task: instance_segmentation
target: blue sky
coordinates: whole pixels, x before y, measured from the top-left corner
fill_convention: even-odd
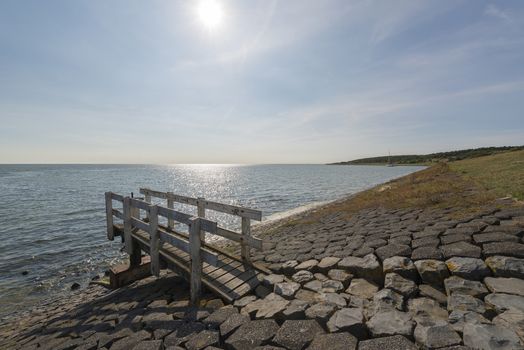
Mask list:
[[[199,1],[29,1],[8,0],[0,2],[0,163],[321,163],[387,154],[424,153],[482,146],[524,144],[524,1],[246,1],[216,0],[223,14],[222,21],[210,31],[198,16]]]

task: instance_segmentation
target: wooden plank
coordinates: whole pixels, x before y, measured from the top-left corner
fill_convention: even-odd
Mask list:
[[[243,237],[240,233],[234,231],[219,227],[217,227],[217,230],[215,234],[220,236],[231,240],[236,242],[240,242],[243,240],[248,245],[253,248],[260,250],[262,250],[263,246],[263,240],[260,239],[252,236]]]
[[[232,205],[215,202],[211,201],[205,201],[206,210],[207,209],[213,210],[225,213],[238,216],[255,220],[260,221],[262,220],[262,212],[258,210],[241,207]]]
[[[241,257],[244,263],[251,263],[250,252],[250,248],[248,244],[247,246],[248,236],[249,238],[251,234],[250,219],[248,218],[242,217],[241,228],[242,226],[242,235],[243,239],[240,244],[241,246]]]
[[[150,204],[142,200],[131,198],[130,197],[131,203],[131,204],[133,207],[141,209],[146,211],[147,212],[149,211],[150,205]]]
[[[169,243],[171,245],[189,254],[190,252],[190,246],[189,241],[181,237],[177,237],[176,235],[159,230],[160,241]],[[218,255],[215,253],[203,247],[201,254],[201,258],[206,262],[212,265],[218,265]]]
[[[114,200],[121,202],[123,202],[124,198],[124,196],[114,193],[110,192],[111,194],[111,199]]]
[[[190,291],[190,296],[191,304],[196,306],[199,303],[201,290],[202,266],[202,262],[200,256],[201,241],[200,240],[200,219],[196,218],[197,219],[192,219],[190,226],[189,240],[191,261]]]
[[[114,240],[113,218],[112,197],[111,198],[112,193],[110,192],[105,192],[105,200],[106,216],[107,234],[107,238],[112,241]]]
[[[123,220],[124,216],[123,213],[118,210],[113,208],[112,211],[112,215],[118,218]]]
[[[232,205],[220,203],[212,201],[204,201],[204,205],[206,209],[213,210],[229,214],[249,218],[254,220],[261,221],[262,219],[262,212],[258,210],[243,207]],[[174,194],[170,192],[162,192],[149,189],[145,188],[141,188],[140,191],[141,194],[148,195],[159,198],[165,199],[169,198],[177,202],[191,205],[198,206],[198,199]]]
[[[149,224],[150,244],[151,268],[151,273],[158,277],[160,273],[160,265],[159,256],[160,242],[158,232],[158,206],[152,206],[150,210]]]
[[[149,229],[149,224],[143,221],[133,217],[131,217],[130,220],[133,227],[140,229],[144,231],[149,232],[150,228]]]

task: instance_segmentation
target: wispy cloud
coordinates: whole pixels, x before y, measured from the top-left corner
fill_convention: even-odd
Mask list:
[[[487,5],[484,12],[486,15],[494,17],[500,19],[509,23],[512,23],[513,21],[509,14],[506,12],[502,10],[495,5],[494,4],[491,4]]]

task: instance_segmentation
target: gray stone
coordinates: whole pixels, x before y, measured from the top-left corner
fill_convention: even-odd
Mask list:
[[[255,288],[255,295],[260,298],[264,298],[272,292],[272,289],[270,289],[267,287],[261,284]]]
[[[204,330],[205,329],[205,325],[199,322],[188,322],[184,323],[173,332],[164,338],[164,346],[166,347],[173,346],[177,346],[185,342],[192,336]]]
[[[203,324],[204,323],[212,327],[217,327],[233,314],[239,313],[237,312],[239,311],[235,308],[230,306],[226,306],[219,309],[213,312],[213,313],[203,320]]]
[[[438,286],[442,285],[443,281],[449,276],[449,272],[444,262],[437,260],[419,260],[414,263],[422,280],[423,281],[428,284]]]
[[[312,272],[318,271],[317,270],[317,266],[319,262],[318,261],[314,259],[309,259],[311,260],[307,260],[301,263],[295,267],[295,270],[306,270]]]
[[[450,244],[441,246],[440,249],[444,257],[444,258],[459,257],[465,257],[480,258],[481,254],[481,248],[466,242],[457,242]]]
[[[522,339],[524,339],[524,312],[517,310],[510,309],[502,313],[493,319],[493,323],[502,327],[511,329]]]
[[[337,257],[325,257],[319,262],[317,267],[319,271],[324,272],[326,272],[336,267],[338,263],[341,259]]]
[[[524,280],[515,278],[501,278],[486,277],[484,282],[488,289],[493,293],[500,293],[513,294],[517,295],[524,296]]]
[[[481,282],[468,280],[456,276],[452,276],[444,281],[445,289],[448,296],[451,294],[465,294],[473,296],[478,298],[482,298],[488,294],[488,290]]]
[[[404,256],[408,257],[411,256],[412,251],[410,247],[408,245],[398,244],[390,244],[386,245],[376,249],[375,252],[380,259],[382,261],[383,261],[388,258],[395,256]]]
[[[140,331],[132,334],[115,342],[111,345],[111,349],[118,350],[122,350],[132,348],[142,341],[151,339],[151,333],[144,330]],[[61,347],[57,346],[53,348],[56,349],[63,348],[63,343]]]
[[[422,247],[426,246],[436,248],[440,243],[440,239],[436,237],[432,237],[428,236],[430,237],[425,237],[413,240],[410,245],[414,248]]]
[[[295,282],[302,284],[304,284],[312,280],[313,280],[314,276],[313,275],[310,271],[305,270],[301,270],[292,275],[292,280]]]
[[[516,310],[524,312],[524,297],[514,295],[499,293],[494,293],[486,296],[484,300],[487,305],[496,310],[499,314],[508,310]]]
[[[300,289],[295,295],[295,299],[302,300],[307,302],[314,303],[318,301],[319,299],[319,295],[318,293],[302,289]]]
[[[205,330],[192,336],[191,336],[185,344],[186,349],[191,350],[201,350],[209,346],[214,346],[219,344],[219,332],[209,330]]]
[[[414,249],[411,255],[411,259],[414,260],[421,260],[442,259],[442,254],[440,250],[433,247],[432,247],[425,246]]]
[[[514,235],[502,232],[489,232],[487,233],[483,233],[474,235],[473,237],[474,241],[478,244],[493,242],[519,242],[519,237]]]
[[[328,277],[333,280],[342,282],[345,288],[346,287],[347,287],[353,277],[353,275],[343,270],[339,269],[330,269],[328,273]]]
[[[343,309],[336,311],[327,323],[327,327],[330,332],[349,331],[353,335],[360,339],[364,339],[367,335],[364,317],[362,309],[358,308],[343,308]]]
[[[390,289],[399,293],[405,297],[409,298],[414,295],[418,292],[418,288],[416,284],[411,280],[405,278],[395,273],[388,273],[385,277],[384,283],[384,287]]]
[[[408,311],[412,316],[414,320],[420,323],[425,320],[441,320],[446,321],[448,318],[448,312],[439,305],[435,300],[427,298],[416,298],[408,300]]]
[[[395,292],[390,289],[385,288],[374,294],[373,299],[373,306],[377,312],[379,309],[383,309],[388,307],[398,309],[396,310],[402,311],[404,302],[404,298],[402,295]]]
[[[319,293],[319,301],[322,302],[332,304],[337,306],[338,307],[345,307],[347,304],[346,299],[341,295],[337,293]]]
[[[325,325],[326,323],[333,314],[336,308],[335,305],[327,303],[317,303],[312,306],[306,310],[305,314],[307,318],[317,320],[320,324]]]
[[[275,294],[279,295],[287,299],[291,299],[300,288],[300,284],[295,282],[280,282],[282,283],[277,283],[274,288],[274,290]]]
[[[484,256],[490,256],[499,255],[520,258],[524,258],[524,244],[512,242],[496,242],[494,243],[489,243],[483,244],[483,252]]]
[[[331,280],[327,280],[322,282],[322,291],[326,293],[335,293],[344,290],[344,285],[339,281]]]
[[[354,336],[347,332],[341,332],[343,333],[321,334],[317,334],[314,338],[307,350],[323,350],[327,349],[334,350],[356,350],[358,340]]]
[[[427,349],[436,349],[456,345],[460,345],[462,340],[460,336],[457,332],[453,330],[451,326],[447,325],[430,326],[426,332],[426,339],[424,344]]]
[[[429,285],[428,285],[423,284],[419,285],[419,292],[420,296],[425,297],[431,298],[431,299],[436,301],[437,302],[441,305],[446,306],[447,304],[447,296],[440,290],[433,287]]]
[[[147,340],[139,342],[134,348],[133,346],[132,350],[161,350],[163,349],[162,344],[162,340]],[[80,349],[82,348],[78,347],[74,350],[82,350]],[[91,349],[96,349],[96,343],[94,348]],[[88,349],[83,349],[86,350]]]
[[[271,288],[278,283],[279,283],[283,282],[285,277],[284,275],[271,274],[263,277],[262,283],[266,286]]]
[[[297,299],[293,299],[290,303],[287,308],[283,311],[283,318],[286,319],[301,319],[305,318],[305,310],[309,307],[309,303],[306,301],[301,300]]]
[[[391,335],[404,335],[410,337],[412,336],[415,324],[410,315],[407,313],[396,310],[389,310],[377,313],[366,323],[369,330],[374,337],[381,337]]]
[[[379,262],[374,254],[368,254],[361,258],[352,256],[342,259],[338,264],[339,268],[349,271],[352,274],[358,277],[373,281],[377,283],[381,283],[383,277],[382,273],[382,269]]]
[[[240,298],[242,299],[235,300],[234,304],[232,304],[236,307],[242,308],[243,307],[251,303],[256,300],[257,300],[257,297],[253,295],[249,295],[247,296]]]
[[[520,259],[511,257],[501,256],[490,256],[485,261],[488,266],[492,271],[495,276],[500,277],[512,277],[524,279],[524,259]]]
[[[456,234],[447,235],[440,237],[440,239],[442,244],[445,245],[462,241],[469,242],[471,242],[471,234],[469,233],[458,233]]]
[[[289,301],[285,299],[278,295],[271,293],[265,298],[256,302],[260,302],[260,305],[256,313],[255,318],[259,319],[264,318],[273,318],[278,317],[280,313],[281,313],[285,310],[289,303]]]
[[[462,294],[453,294],[448,297],[447,309],[451,312],[456,310],[463,311],[470,311],[475,312],[479,314],[485,315],[487,310],[483,301],[470,295]]]
[[[406,337],[399,335],[392,336],[372,339],[361,341],[358,346],[358,350],[417,350],[415,344],[409,341]]]
[[[486,265],[483,260],[474,258],[454,257],[447,260],[446,264],[451,274],[467,279],[472,280],[481,280],[485,277],[490,275],[490,271]]]
[[[294,274],[295,272],[295,268],[298,264],[298,261],[294,260],[290,260],[285,262],[282,264],[282,271],[285,275],[290,276]]]
[[[318,280],[313,280],[304,284],[303,288],[316,292],[320,292],[322,289],[322,282]]]
[[[469,311],[457,310],[453,310],[449,315],[448,319],[450,324],[454,330],[458,332],[463,333],[463,329],[465,324],[481,323],[485,323],[489,324],[491,322],[483,316],[475,312]]]
[[[322,282],[329,279],[329,278],[322,273],[314,273],[314,277],[315,279],[320,281]]]
[[[223,337],[227,337],[234,331],[243,324],[249,322],[250,320],[249,316],[247,315],[240,314],[236,313],[238,314],[233,314],[228,317],[220,326],[220,332]]]
[[[463,339],[465,345],[475,349],[511,349],[513,350],[522,349],[517,335],[512,330],[495,325],[489,324],[466,324],[464,327]]]
[[[395,256],[385,259],[383,262],[383,274],[393,273],[391,272],[396,273],[405,278],[412,280],[416,280],[418,276],[417,270],[412,260],[406,257]]]
[[[347,288],[346,293],[362,298],[367,299],[371,299],[375,293],[379,290],[378,286],[364,279],[357,278],[352,280],[350,286]]]
[[[317,334],[321,334],[325,332],[315,320],[286,320],[283,324],[274,337],[273,342],[286,348],[292,350],[300,350],[313,340]]]
[[[250,349],[260,345],[264,345],[271,341],[279,329],[278,324],[273,320],[257,320],[255,321],[249,321],[238,328],[230,337],[226,339],[225,344],[228,349],[239,350]]]

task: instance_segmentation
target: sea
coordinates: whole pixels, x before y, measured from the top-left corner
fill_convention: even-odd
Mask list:
[[[93,277],[101,274],[113,264],[123,261],[125,256],[121,251],[122,244],[119,239],[107,241],[106,234],[104,191],[140,197],[139,188],[147,188],[194,197],[203,197],[210,200],[257,209],[263,211],[263,222],[282,217],[314,205],[338,199],[392,179],[423,169],[419,166],[400,166],[268,165],[87,165],[0,165],[0,321],[33,306],[71,293],[71,285],[78,282],[83,289]],[[240,225],[237,219],[227,214],[206,213],[207,217],[217,221],[226,228],[238,230]],[[193,207],[179,206],[175,208],[191,213],[196,211]]]

